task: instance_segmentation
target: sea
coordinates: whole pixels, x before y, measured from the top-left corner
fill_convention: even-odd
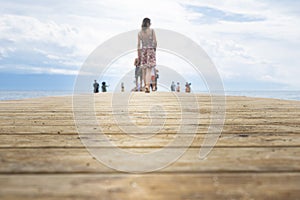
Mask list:
[[[257,91],[251,90],[253,91],[226,91],[225,94],[229,96],[243,96],[254,97],[273,98],[287,100],[295,100],[300,101],[300,91],[286,91],[288,90],[281,91],[276,91],[272,90],[266,91]],[[53,96],[65,96],[72,95],[74,91],[0,91],[0,101],[7,100],[18,100],[32,98],[44,97]],[[199,91],[199,93],[206,93],[208,92],[203,92]]]

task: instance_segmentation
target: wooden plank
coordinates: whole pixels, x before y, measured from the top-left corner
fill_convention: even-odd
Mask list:
[[[277,124],[269,125],[266,124],[262,125],[225,125],[222,132],[223,134],[234,133],[242,134],[243,133],[247,134],[256,133],[300,133],[300,126],[296,124],[297,125],[291,124],[286,125],[284,124]],[[78,134],[77,130],[75,126],[49,126],[41,125],[39,126],[0,126],[0,134]],[[86,133],[93,132],[97,131],[110,134],[123,134],[123,131],[119,127],[115,126],[108,126],[94,127],[88,126],[86,127],[82,127],[86,129]],[[158,134],[176,134],[178,130],[178,126],[169,126],[162,129]],[[208,126],[206,125],[199,125],[197,130],[197,134],[206,134]]]
[[[265,134],[259,133],[247,134],[228,134],[220,136],[215,147],[273,147],[271,146],[282,147],[294,146],[300,147],[300,139],[299,134],[279,134],[271,133]],[[76,148],[85,148],[81,142],[79,135],[38,135],[0,135],[0,148]],[[114,135],[116,134],[107,135],[110,141],[119,147],[126,148],[132,147],[157,148],[165,146],[171,142],[177,137],[183,142],[193,140],[193,143],[189,146],[193,148],[198,148],[202,146],[205,136],[204,134],[197,134],[195,137],[191,135],[179,136],[171,134],[165,135],[162,134],[154,136],[150,138],[137,138],[122,134]],[[98,147],[110,147],[104,140],[99,140],[97,144]],[[93,135],[86,135],[85,138],[93,138]],[[140,136],[146,137],[148,135],[142,134]],[[187,145],[181,145],[182,148]],[[173,144],[172,147],[176,147]]]
[[[0,134],[4,135],[7,134],[18,134],[16,135],[23,134],[65,134],[78,135],[76,127],[72,126],[0,126]],[[235,133],[247,133],[245,134],[258,133],[299,133],[300,128],[296,126],[288,125],[272,125],[272,128],[268,125],[244,125],[242,126],[224,126],[222,133],[224,134]],[[88,134],[92,132],[102,132],[108,134],[125,134],[120,128],[114,126],[110,127],[106,126],[107,127],[82,127],[86,130],[82,133]],[[169,126],[161,130],[158,134],[176,134],[178,130],[178,126]],[[208,126],[199,126],[196,134],[206,134]],[[144,133],[147,134],[146,130]],[[190,133],[185,133],[188,134]]]
[[[187,150],[183,156],[174,163],[166,168],[162,169],[161,172],[294,172],[300,172],[300,147],[287,147],[283,148],[277,147],[268,148],[264,147],[246,148],[214,148],[206,160],[199,160],[199,149],[191,148]],[[108,168],[93,158],[86,149],[66,149],[52,148],[48,149],[40,148],[34,149],[0,149],[0,173],[88,173],[98,173],[115,172],[115,170]],[[138,166],[137,160],[128,160],[124,164],[122,155],[116,155],[114,161],[119,165],[131,167],[132,166]],[[135,153],[147,153],[159,150],[151,148],[126,148],[126,150]],[[103,148],[99,148],[99,154],[105,150],[110,150]],[[142,161],[146,164],[148,162],[153,162],[155,161]],[[170,151],[176,150],[171,148]]]
[[[34,99],[30,101],[0,101],[0,111],[12,111],[23,110],[25,111],[46,109],[57,110],[71,110],[73,106],[72,99],[64,98],[51,100],[51,98],[39,99]],[[227,98],[226,102],[226,106],[232,109],[251,110],[258,110],[263,109],[267,110],[272,109],[278,110],[287,109],[295,109],[299,112],[300,106],[299,101],[289,101],[269,99],[265,99],[257,98],[253,99],[249,98],[245,99],[240,99],[240,97],[233,97],[231,98]],[[154,104],[152,103],[158,104],[170,109],[175,110],[180,108],[178,101],[179,100],[171,96],[147,96],[147,100],[144,95],[137,97],[134,95],[132,99],[130,99],[129,103],[129,107],[144,108],[146,104],[150,106]],[[96,109],[99,108],[106,110],[111,108],[111,96],[107,97],[103,96],[96,96],[95,101]],[[208,108],[212,105],[209,98],[205,99],[197,99],[200,109]],[[185,99],[181,97],[180,102],[188,106],[191,101],[193,101],[193,98],[187,96]],[[122,107],[125,105],[114,104],[115,107]]]
[[[6,113],[0,112],[0,120],[37,120],[73,120],[74,116],[72,112],[61,113],[51,112],[52,111],[34,112],[34,111],[29,114],[26,112],[16,112]],[[268,111],[254,112],[256,111],[248,112],[232,112],[228,109],[226,112],[226,118],[231,119],[239,118],[242,119],[268,119],[272,118],[277,119],[296,118],[300,118],[300,112],[282,112]],[[211,117],[210,113],[201,113],[197,118],[200,119],[205,119]],[[96,113],[98,118],[105,116],[109,117],[113,117],[113,113]],[[168,119],[177,119],[180,113],[172,113],[172,115],[168,115]],[[134,115],[137,116],[143,116],[149,113],[143,112],[135,112]],[[193,119],[195,118],[192,114],[189,118]]]
[[[147,116],[143,117],[139,117],[131,116],[131,122],[125,121],[119,121],[117,124],[114,117],[103,116],[105,117],[98,117],[97,119],[100,125],[116,125],[116,126],[120,125],[127,126],[132,124],[130,123],[135,123],[141,125],[148,125],[151,120],[160,120],[158,121],[165,120],[164,126],[171,126],[183,124],[188,125],[194,125],[197,121],[200,125],[219,124],[218,122],[210,122],[210,118],[202,119],[193,119],[185,118],[185,120],[181,119],[179,115],[177,119],[159,118],[151,118]],[[272,118],[266,119],[262,118],[254,119],[243,119],[239,118],[231,119],[225,118],[225,125],[260,125],[264,124],[273,125],[273,124],[298,125],[300,126],[300,118],[292,118],[286,117],[288,118]],[[48,126],[75,126],[75,120],[39,120],[41,119],[33,120],[28,119],[23,120],[13,119],[9,119],[7,120],[0,120],[0,126],[4,125],[7,126],[11,125],[16,126],[34,126],[38,125],[39,126],[43,125]],[[90,119],[84,120],[77,120],[81,124],[87,126],[93,124]]]
[[[126,174],[103,174],[99,175],[75,174],[47,175],[0,175],[0,199],[21,199],[25,200],[38,199],[43,200],[62,199],[66,200],[71,199],[121,199],[125,200],[130,199],[151,199],[162,200],[166,199],[179,200],[185,199],[189,200],[208,199],[220,200],[229,199],[240,199],[291,200],[298,199],[300,195],[300,173],[266,173],[254,174],[250,173],[240,174],[215,173],[201,174],[189,174],[181,173],[179,174],[146,174],[142,175]]]

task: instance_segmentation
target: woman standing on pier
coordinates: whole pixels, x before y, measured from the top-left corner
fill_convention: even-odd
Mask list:
[[[142,23],[142,27],[140,32],[138,34],[138,56],[145,72],[144,80],[145,82],[145,92],[149,94],[150,90],[151,72],[156,65],[156,50],[157,44],[156,37],[155,33],[153,29],[150,29],[151,22],[149,18],[144,18]],[[156,90],[156,88],[153,89]]]

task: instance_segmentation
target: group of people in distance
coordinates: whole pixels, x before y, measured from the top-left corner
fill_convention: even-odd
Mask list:
[[[136,86],[132,91],[145,91],[146,93],[150,93],[150,87],[154,91],[158,90],[157,89],[158,70],[156,68],[156,54],[157,42],[155,32],[154,30],[150,28],[151,22],[149,18],[144,18],[141,27],[141,29],[138,34],[137,52],[138,56],[134,61],[135,69]],[[99,92],[99,85],[95,79],[94,88],[95,93]],[[102,82],[102,91],[106,91],[105,82]],[[121,91],[124,92],[125,90],[124,83],[121,83]]]
[[[156,54],[157,42],[155,32],[154,30],[150,28],[151,24],[151,20],[148,18],[144,18],[142,22],[141,29],[138,34],[137,53],[138,57],[134,60],[135,70],[135,81],[136,87],[131,91],[145,91],[146,93],[150,93],[150,88],[153,92],[157,90],[157,81],[159,77],[158,72],[156,68]],[[177,82],[177,87],[173,81],[170,90],[180,92],[180,84],[181,83]],[[95,79],[94,88],[94,93],[99,93],[99,85]],[[102,87],[101,85],[102,92],[106,92],[108,87],[105,82],[102,82]],[[189,93],[191,90],[190,86],[191,84],[187,82],[185,91]],[[121,91],[124,92],[125,90],[124,83],[121,83]]]
[[[94,84],[93,85],[94,89],[94,93],[99,93],[99,86],[100,86],[98,82],[96,81],[98,80],[94,80]],[[107,89],[108,85],[106,85],[106,82],[102,82],[101,89],[102,92],[107,92]]]
[[[171,91],[173,92],[177,91],[175,92],[180,92],[180,84],[178,81],[176,86],[173,80],[172,83],[170,87]],[[186,93],[190,93],[191,91],[191,83],[186,82],[185,87],[185,91]]]

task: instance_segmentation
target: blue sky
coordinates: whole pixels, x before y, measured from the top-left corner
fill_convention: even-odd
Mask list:
[[[300,90],[299,68],[300,42],[300,1],[243,0],[225,0],[195,1],[167,0],[139,1],[131,0],[127,1],[105,0],[98,1],[90,0],[81,1],[77,0],[45,0],[41,1],[31,0],[20,0],[8,1],[0,0],[0,90],[39,90],[43,88],[49,90],[71,90],[78,71],[87,57],[98,45],[117,34],[139,28],[143,17],[151,17],[153,28],[161,28],[173,30],[183,34],[197,42],[207,53],[215,64],[222,78],[226,90],[266,90],[270,89],[283,90]],[[131,69],[132,57],[122,58],[122,64]],[[180,66],[175,63],[169,63],[180,71]],[[113,77],[121,76],[116,69]],[[198,82],[191,77],[191,82]]]

